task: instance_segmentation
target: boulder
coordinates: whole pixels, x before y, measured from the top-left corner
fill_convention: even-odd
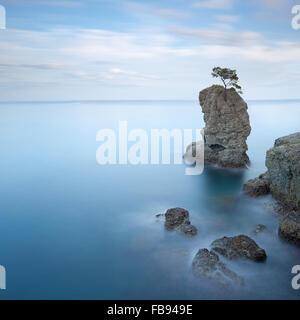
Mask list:
[[[252,179],[247,182],[243,185],[243,190],[246,195],[253,197],[257,197],[266,195],[270,193],[270,178],[268,172],[267,172],[257,177],[259,178]]]
[[[205,126],[204,131],[205,151],[205,163],[210,164],[216,164],[222,167],[231,168],[245,168],[250,161],[246,153],[248,149],[246,141],[251,131],[248,112],[247,111],[248,107],[246,103],[236,91],[234,88],[227,89],[227,99],[225,99],[224,89],[222,86],[214,85],[200,92],[199,99],[204,115]]]
[[[173,230],[175,229],[184,223],[184,222],[189,221],[189,212],[186,210],[182,208],[171,208],[173,209],[168,209],[166,213],[165,214],[165,228],[168,230]]]
[[[300,132],[280,138],[275,141],[274,147],[267,151],[266,164],[270,178],[270,189],[273,197],[277,200],[281,201],[294,210],[300,210]]]
[[[292,213],[287,214],[282,218],[280,219],[278,232],[281,237],[294,244],[299,245],[300,245],[300,213],[298,212],[290,212]]]
[[[194,258],[192,264],[192,270],[193,274],[197,277],[203,277],[215,280],[223,284],[228,285],[232,283],[239,285],[243,284],[243,279],[239,276],[233,271],[228,268],[223,262],[221,262],[217,254],[207,249],[200,249]]]
[[[217,252],[229,259],[244,258],[255,261],[263,261],[267,258],[265,250],[259,247],[254,240],[249,237],[245,235],[240,235],[233,237],[224,237],[220,239],[215,240],[211,245],[212,249]]]
[[[195,236],[197,233],[197,228],[190,223],[189,218],[189,212],[186,210],[182,208],[171,208],[173,209],[168,209],[164,215],[165,219],[165,228],[170,231],[173,230],[178,230],[180,233],[191,236]]]

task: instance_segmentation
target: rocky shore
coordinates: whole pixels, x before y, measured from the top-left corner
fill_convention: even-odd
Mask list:
[[[280,219],[278,232],[281,237],[294,244],[300,245],[300,132],[279,138],[274,142],[274,147],[268,150],[266,156],[266,166],[268,170],[265,174],[260,175],[258,178],[250,180],[244,184],[243,189],[246,195],[254,197],[263,196],[270,193],[277,202],[277,206],[280,213],[284,216]]]

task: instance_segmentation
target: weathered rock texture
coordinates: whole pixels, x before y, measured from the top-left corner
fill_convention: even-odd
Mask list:
[[[215,240],[211,245],[212,249],[217,252],[229,259],[246,258],[255,261],[263,261],[267,258],[265,250],[259,247],[254,240],[247,236],[243,235],[232,237],[224,237],[220,239]]]
[[[253,197],[257,197],[269,194],[270,192],[270,180],[269,173],[267,172],[257,177],[259,178],[252,179],[247,182],[243,185],[243,190],[246,195]]]
[[[284,217],[280,219],[278,232],[281,237],[294,244],[299,245],[300,245],[300,214],[295,212],[293,212],[288,214]]]
[[[224,88],[221,86],[215,85],[200,92],[199,99],[204,115],[205,127],[204,131],[205,143],[205,163],[217,164],[222,167],[237,168],[245,168],[250,161],[246,153],[248,149],[246,140],[251,131],[248,112],[247,111],[248,108],[246,103],[236,91],[232,88],[227,90],[227,98],[225,101]]]
[[[244,191],[247,195],[256,196],[266,194],[269,189],[273,197],[277,200],[276,211],[281,214],[286,215],[280,220],[278,232],[280,236],[295,244],[300,245],[300,132],[280,138],[275,141],[274,147],[267,151],[266,160],[266,165],[268,169],[267,173],[263,174],[258,178],[248,181],[244,186]]]
[[[197,228],[190,223],[189,218],[189,212],[186,210],[182,208],[171,208],[173,209],[168,209],[166,213],[164,214],[165,218],[165,228],[168,230],[177,230],[181,233],[185,234],[186,235],[193,236],[197,234]]]
[[[276,140],[274,147],[267,151],[266,162],[271,183],[270,186],[271,192],[274,198],[286,204],[295,210],[300,209],[300,132],[299,132]]]
[[[223,262],[221,262],[217,254],[213,252],[206,249],[200,249],[194,258],[192,264],[192,270],[194,275],[198,277],[204,277],[215,280],[225,285],[230,285],[232,281],[234,284],[239,285],[243,284],[243,279],[239,276],[233,271],[228,268]]]

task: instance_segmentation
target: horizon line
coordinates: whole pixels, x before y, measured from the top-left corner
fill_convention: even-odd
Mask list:
[[[79,99],[77,100],[11,100],[1,101],[0,99],[0,104],[8,104],[31,103],[47,103],[51,104],[62,103],[84,103],[111,102],[182,102],[199,102],[197,98],[197,100],[193,99]],[[259,102],[286,101],[284,102],[291,101],[300,101],[300,98],[296,98],[290,99],[292,98],[284,99],[286,98],[282,98],[278,99],[245,99],[246,102]]]

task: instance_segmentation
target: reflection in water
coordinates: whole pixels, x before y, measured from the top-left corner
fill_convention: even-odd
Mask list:
[[[203,176],[203,188],[205,188],[205,196],[206,204],[210,209],[220,211],[226,211],[233,210],[237,203],[238,198],[241,191],[244,180],[245,173],[245,169],[238,170],[240,169],[233,170],[227,169],[223,169],[211,166],[207,166],[204,171]]]

